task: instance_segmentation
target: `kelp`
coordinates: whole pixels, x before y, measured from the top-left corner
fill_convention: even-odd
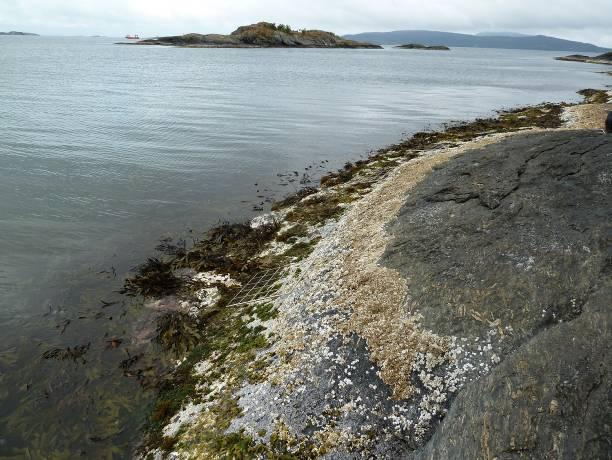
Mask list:
[[[181,284],[180,279],[174,275],[172,264],[173,263],[156,258],[149,258],[145,263],[136,268],[136,274],[125,281],[124,287],[120,292],[129,296],[141,295],[144,297],[161,297],[175,293],[179,288]]]
[[[178,311],[172,311],[166,313],[159,318],[157,322],[157,330],[156,341],[166,350],[171,352],[177,357],[182,356],[192,349],[201,339],[202,335],[198,321],[196,321],[186,313]]]
[[[166,255],[180,257],[184,255],[187,250],[187,243],[185,239],[180,239],[175,243],[172,238],[165,238],[159,241],[161,242],[154,248],[159,252]]]
[[[70,360],[74,361],[81,360],[85,363],[84,357],[89,350],[91,345],[91,341],[89,343],[72,347],[59,348],[55,348],[48,350],[43,353],[42,358],[46,360],[52,359],[59,360]]]
[[[247,223],[237,223],[231,224],[226,222],[210,230],[202,240],[198,242],[181,257],[177,257],[172,264],[177,268],[189,268],[199,271],[206,271],[213,270],[238,276],[257,268],[256,263],[251,259],[261,251],[264,246],[274,238],[280,227],[279,222],[273,221],[254,228]]]
[[[578,93],[584,97],[586,102],[593,103],[597,103],[604,104],[609,102],[610,98],[606,90],[598,90],[589,88],[578,91]]]
[[[272,205],[272,210],[274,211],[282,209],[296,204],[304,198],[317,192],[318,192],[318,188],[314,187],[307,186],[302,188],[296,192],[288,196],[283,199],[276,202]]]

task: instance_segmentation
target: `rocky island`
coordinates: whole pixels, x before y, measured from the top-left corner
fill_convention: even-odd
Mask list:
[[[583,55],[571,55],[560,57],[555,58],[556,60],[578,62],[591,63],[612,65],[612,52],[608,52],[594,57]]]
[[[11,31],[7,32],[0,32],[0,35],[4,35],[21,36],[39,36],[38,34],[32,33],[23,32],[17,31]]]
[[[450,48],[446,46],[440,45],[429,46],[421,44],[406,44],[402,45],[394,46],[394,48],[403,49],[429,50],[448,51],[450,50]]]
[[[339,48],[362,49],[381,49],[381,46],[368,43],[364,43],[342,38],[333,33],[317,30],[308,30],[304,29],[297,31],[293,30],[287,25],[278,25],[267,22],[260,22],[252,25],[241,26],[229,35],[192,33],[183,35],[171,36],[142,40],[132,44],[137,45],[155,45],[200,48]]]

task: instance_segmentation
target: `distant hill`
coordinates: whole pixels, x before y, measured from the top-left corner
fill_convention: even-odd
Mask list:
[[[421,43],[425,45],[434,45],[442,43],[447,46],[454,47],[468,47],[514,49],[586,52],[601,52],[609,50],[592,44],[561,39],[542,35],[528,36],[475,35],[423,30],[404,30],[402,31],[364,33],[344,36],[348,39],[362,41],[384,45],[393,45],[407,43]]]
[[[138,45],[153,45],[206,48],[214,47],[219,48],[357,48],[380,49],[380,46],[367,43],[359,42],[340,37],[330,32],[303,29],[298,31],[293,30],[287,25],[278,25],[267,22],[258,22],[260,23],[240,27],[229,35],[209,34],[200,34],[194,33],[182,35],[162,37],[143,40],[133,44]]]
[[[490,31],[488,32],[480,32],[475,34],[476,36],[491,37],[526,37],[531,35],[512,32],[498,32]]]
[[[38,34],[32,33],[23,32],[15,31],[11,31],[7,32],[0,32],[0,35],[9,35],[28,36],[39,36]]]

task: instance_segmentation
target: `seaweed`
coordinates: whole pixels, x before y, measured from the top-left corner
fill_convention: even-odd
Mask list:
[[[172,263],[156,258],[149,258],[146,262],[135,269],[137,273],[132,277],[126,280],[123,288],[120,292],[129,296],[141,295],[144,297],[161,297],[175,293],[179,288],[182,282],[173,273]]]
[[[345,163],[344,167],[333,173],[329,173],[320,178],[320,185],[323,187],[331,187],[345,183],[351,180],[352,178],[369,164],[369,160],[360,160],[354,163],[349,162]]]
[[[283,257],[292,258],[297,261],[301,260],[307,257],[314,249],[316,245],[320,240],[320,238],[316,238],[310,241],[298,243],[293,245],[293,246],[283,253]]]
[[[198,323],[186,313],[178,311],[172,311],[164,314],[158,319],[156,341],[166,350],[171,352],[178,357],[183,355],[192,349],[198,343],[201,338],[201,334]]]
[[[304,198],[319,191],[316,187],[304,187],[292,194],[277,202],[273,203],[272,208],[273,212],[296,204]]]
[[[82,359],[84,364],[85,360],[84,359],[85,354],[89,351],[91,343],[90,341],[89,343],[72,347],[60,348],[54,348],[47,351],[43,353],[42,358],[46,360],[52,359],[59,360],[66,360],[70,359],[76,362],[78,359]]]
[[[254,228],[245,223],[225,223],[212,229],[206,234],[205,238],[197,243],[181,257],[176,258],[172,264],[177,268],[191,268],[199,271],[216,270],[240,276],[246,272],[250,272],[257,268],[257,264],[251,259],[261,251],[265,244],[274,238],[280,227],[279,222],[273,221]]]
[[[296,224],[287,229],[276,236],[276,240],[280,242],[293,244],[300,238],[306,237],[308,234],[308,229],[305,225],[301,224]]]
[[[607,103],[610,99],[607,90],[599,90],[588,88],[576,92],[585,98],[585,102],[590,103],[598,103],[603,104]]]
[[[129,351],[126,351],[128,358],[125,359],[120,362],[119,367],[121,369],[124,371],[124,375],[128,376],[131,375],[130,368],[135,364],[144,356],[144,352],[136,355],[130,355]]]
[[[165,238],[160,240],[160,243],[155,248],[157,251],[169,256],[173,256],[180,257],[184,255],[187,249],[187,242],[183,239],[179,239],[175,244],[173,238]]]
[[[319,194],[302,202],[299,206],[294,207],[286,216],[286,221],[311,225],[320,223],[332,218],[336,217],[343,213],[344,209],[341,205],[355,201],[350,193],[340,190],[335,193]]]

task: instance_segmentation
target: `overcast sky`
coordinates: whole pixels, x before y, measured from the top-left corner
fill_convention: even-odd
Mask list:
[[[404,29],[427,29],[470,33],[484,31],[505,31],[545,34],[612,47],[612,0],[320,0],[284,1],[276,0],[182,0],[0,0],[0,30],[17,30],[56,35],[98,35],[121,36],[132,33],[149,36],[194,32],[211,33],[229,33],[238,26],[263,20],[289,24],[295,28],[320,28],[341,34],[371,31],[386,31]]]

